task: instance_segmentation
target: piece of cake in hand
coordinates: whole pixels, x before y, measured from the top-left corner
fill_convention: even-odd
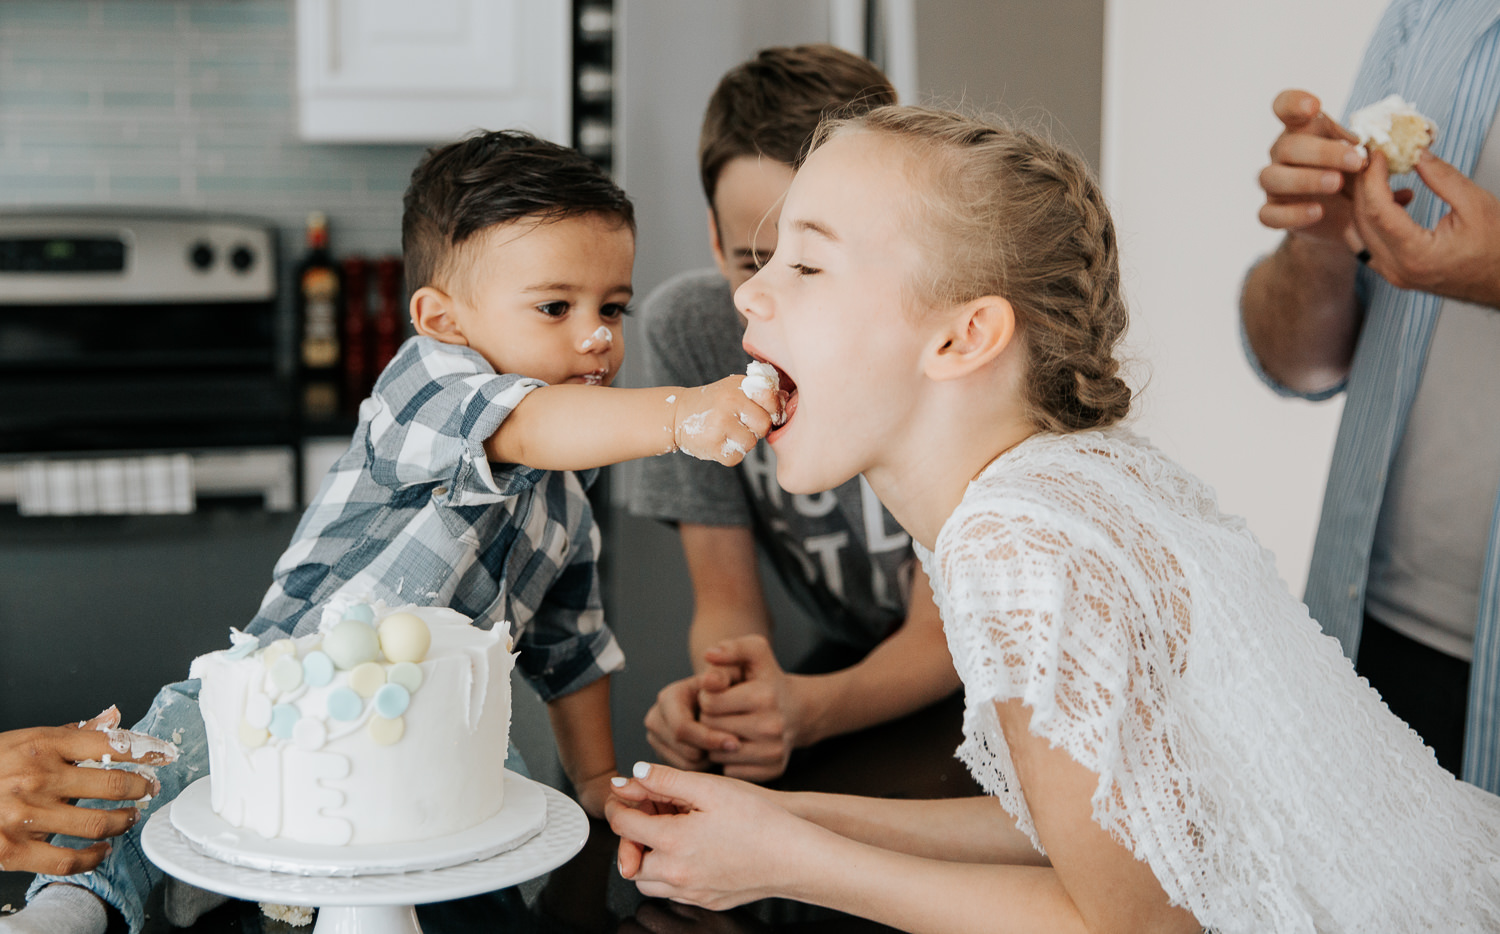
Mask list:
[[[196,658],[190,675],[201,680],[200,702],[209,748],[211,808],[228,823],[265,836],[321,845],[364,845],[432,839],[465,830],[497,814],[504,803],[504,772],[511,712],[510,680],[514,659],[504,627],[488,631],[474,627],[468,617],[448,608],[342,602],[325,607],[318,632],[258,647],[255,639],[236,633],[235,647]]]
[[[1391,174],[1399,174],[1411,171],[1415,167],[1421,150],[1430,147],[1436,137],[1437,127],[1399,95],[1393,94],[1356,112],[1350,117],[1349,130],[1358,137],[1361,145],[1376,148],[1385,154]]]
[[[780,389],[780,374],[773,365],[757,361],[751,361],[747,366],[746,374],[740,385],[741,390],[750,398],[772,415],[772,425],[781,425],[785,419],[785,394]]]

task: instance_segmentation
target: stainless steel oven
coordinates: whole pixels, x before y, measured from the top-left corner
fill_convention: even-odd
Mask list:
[[[191,656],[224,643],[228,628],[248,622],[297,519],[300,450],[292,310],[282,291],[275,225],[263,220],[209,214],[0,210],[0,729],[86,717],[108,702],[118,702],[128,720],[140,715],[158,684],[184,677]]]

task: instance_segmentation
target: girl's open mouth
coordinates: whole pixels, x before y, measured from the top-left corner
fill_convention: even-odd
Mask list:
[[[751,355],[758,361],[774,368],[778,376],[778,390],[783,394],[784,400],[782,410],[773,420],[773,429],[765,436],[772,444],[790,422],[797,406],[797,386],[795,381],[779,366],[758,356]]]

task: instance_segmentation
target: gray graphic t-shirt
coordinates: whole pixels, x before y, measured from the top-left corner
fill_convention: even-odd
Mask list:
[[[824,637],[867,650],[886,637],[904,621],[914,559],[909,537],[884,508],[861,476],[817,496],[787,493],[776,484],[774,452],[762,441],[733,469],[678,453],[639,461],[629,506],[634,514],[671,522],[748,527],[793,597],[819,622]],[[740,346],[744,322],[735,309],[728,285],[716,270],[683,273],[662,285],[645,298],[638,320],[645,344],[644,384],[697,386],[743,371],[750,359]]]

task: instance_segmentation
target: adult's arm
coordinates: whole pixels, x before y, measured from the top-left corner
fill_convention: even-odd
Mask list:
[[[1313,394],[1335,389],[1346,378],[1364,315],[1355,289],[1356,253],[1364,247],[1355,228],[1350,177],[1366,163],[1350,134],[1322,112],[1319,99],[1303,91],[1289,90],[1277,95],[1272,108],[1284,128],[1270,149],[1271,160],[1258,179],[1267,197],[1258,214],[1263,225],[1287,232],[1279,247],[1250,271],[1242,290],[1241,313],[1247,340],[1263,371],[1275,382],[1295,392]]]
[[[742,670],[745,678],[722,692],[704,692],[700,703],[703,723],[741,736],[740,748],[713,752],[710,758],[724,765],[725,775],[759,781],[770,780],[783,773],[792,750],[900,717],[940,700],[960,687],[926,573],[918,566],[912,584],[907,616],[902,625],[857,664],[835,672],[815,675],[788,674],[782,670],[766,641],[751,636],[716,645],[705,657],[712,663]]]

